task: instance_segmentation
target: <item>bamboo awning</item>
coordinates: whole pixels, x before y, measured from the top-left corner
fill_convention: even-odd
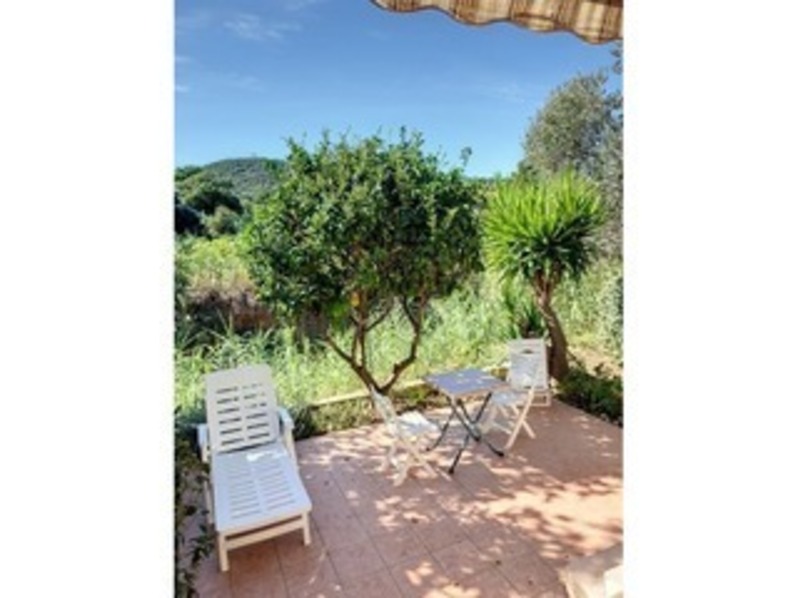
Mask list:
[[[388,10],[398,12],[410,12],[425,9],[437,9],[466,24],[481,25],[496,22],[505,21],[540,32],[559,31],[570,31],[589,43],[602,43],[622,39],[622,24],[623,0],[371,0],[377,5]]]

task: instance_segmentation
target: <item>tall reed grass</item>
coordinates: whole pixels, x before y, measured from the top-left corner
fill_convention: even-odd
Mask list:
[[[175,391],[177,404],[188,419],[202,419],[202,377],[208,372],[254,362],[265,362],[271,364],[281,401],[298,409],[324,398],[361,389],[363,385],[345,362],[322,343],[298,339],[294,329],[286,328],[246,335],[237,334],[231,330],[220,332],[198,330],[203,338],[211,337],[211,342],[193,342],[190,328],[179,328],[175,349]],[[486,367],[500,364],[506,357],[505,341],[518,336],[539,334],[543,327],[536,315],[530,291],[517,283],[502,283],[485,273],[449,297],[433,301],[427,316],[417,360],[403,375],[401,381],[408,381],[431,372],[462,367]],[[565,281],[554,302],[572,345],[582,345],[619,358],[621,349],[622,271],[620,262],[600,262],[592,267],[579,282]],[[184,269],[184,293],[191,294],[214,289],[218,290],[251,288],[235,239],[222,238],[211,241],[199,240],[179,248],[178,254]],[[411,335],[409,326],[398,311],[370,333],[370,360],[379,378],[387,377],[394,363],[405,357]],[[347,346],[346,334],[337,339],[343,346]]]
[[[186,339],[178,340],[175,350],[175,387],[177,403],[189,417],[202,417],[202,376],[210,371],[256,362],[270,363],[281,402],[299,408],[323,398],[360,389],[362,383],[343,360],[323,344],[306,340],[296,341],[293,329],[285,328],[246,336],[238,335],[231,331],[217,335],[214,343],[194,346]],[[402,380],[410,380],[431,372],[468,366],[480,367],[498,364],[505,358],[505,343],[511,329],[508,314],[498,296],[498,286],[483,284],[460,291],[432,303],[416,361],[403,375]],[[411,336],[409,324],[397,312],[371,332],[368,357],[379,377],[387,377],[394,363],[405,357]],[[347,347],[347,335],[339,335],[338,342]]]

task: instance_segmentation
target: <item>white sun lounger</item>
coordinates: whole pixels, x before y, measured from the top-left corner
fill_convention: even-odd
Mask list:
[[[206,376],[206,407],[208,424],[198,429],[203,458],[210,463],[210,493],[210,510],[216,530],[220,570],[227,571],[229,567],[227,550],[261,541],[296,530],[302,530],[305,545],[310,543],[309,515],[312,505],[299,475],[293,445],[292,422],[286,411],[278,408],[270,370],[267,365],[254,365],[211,373]]]

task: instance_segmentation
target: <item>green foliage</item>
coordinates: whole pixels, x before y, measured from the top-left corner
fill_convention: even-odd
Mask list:
[[[427,305],[432,298],[449,294],[480,266],[477,212],[481,197],[479,185],[468,182],[459,170],[443,171],[437,156],[423,153],[421,135],[402,133],[398,143],[390,144],[376,136],[352,142],[344,136],[334,144],[326,133],[318,146],[311,151],[290,140],[288,158],[277,188],[254,207],[252,221],[246,230],[250,268],[264,302],[292,321],[308,316],[320,318],[339,331],[353,329],[356,337],[348,354],[328,334],[326,338],[366,383],[385,391],[414,359]],[[412,325],[412,338],[409,356],[397,363],[392,378],[382,386],[371,378],[366,336],[391,313],[395,305],[401,306],[403,315]]]
[[[248,292],[254,292],[254,286],[249,275],[242,238],[231,236],[225,236],[214,239],[206,239],[200,238],[188,239],[176,245],[176,259],[181,264],[182,274],[185,280],[182,287],[187,294],[196,297],[214,292],[224,295],[232,295]]]
[[[180,203],[176,203],[174,209],[174,230],[177,235],[198,235],[203,234],[205,230],[202,219],[202,215],[197,211],[191,207]]]
[[[543,284],[555,287],[566,276],[577,278],[585,271],[595,253],[594,234],[605,218],[605,211],[596,188],[589,180],[567,171],[549,180],[527,182],[518,180],[501,183],[496,188],[496,193],[489,203],[484,216],[484,246],[487,263],[507,279],[517,277],[531,284]]]
[[[528,177],[548,176],[571,168],[586,176],[596,176],[598,169],[598,153],[609,126],[616,117],[614,113],[615,104],[605,91],[607,76],[602,72],[576,76],[554,90],[529,126],[524,143],[524,156],[519,166],[519,172]]]
[[[238,335],[228,331],[223,334],[212,334],[213,342],[204,344],[189,343],[189,339],[178,339],[175,351],[175,386],[177,403],[198,422],[202,420],[202,376],[210,371],[251,363],[267,362],[271,365],[280,401],[296,412],[320,399],[353,391],[362,386],[361,381],[346,363],[327,345],[304,337],[298,339],[291,327],[247,335]],[[418,358],[407,370],[407,378],[414,379],[431,372],[457,368],[495,365],[505,359],[510,318],[501,301],[501,288],[491,279],[486,278],[481,284],[456,291],[451,296],[431,301],[424,340],[419,349]],[[397,312],[373,331],[371,363],[377,377],[390,375],[394,363],[405,354],[408,335],[412,333],[410,324]],[[334,336],[336,342],[345,346],[352,336],[343,332]]]
[[[209,175],[202,170],[182,179],[176,183],[176,190],[181,203],[190,207],[197,211],[207,215],[212,215],[218,208],[223,206],[237,213],[241,213],[243,209],[241,202],[233,191],[233,183],[228,180],[219,180]]]
[[[515,280],[505,280],[501,285],[502,296],[501,294],[502,303],[507,311],[510,320],[507,330],[507,338],[524,338],[543,337],[546,332],[545,324],[536,306],[529,289]]]
[[[205,174],[215,179],[231,181],[233,185],[232,190],[233,194],[242,199],[244,204],[259,197],[268,192],[273,188],[284,165],[282,160],[262,158],[236,158],[221,160],[206,165],[202,168]]]
[[[174,179],[176,183],[178,183],[202,171],[202,167],[194,165],[187,165],[189,166],[177,167],[175,170]]]
[[[529,126],[524,143],[524,157],[519,165],[519,172],[525,179],[549,176],[567,169],[572,169],[597,181],[609,214],[600,236],[600,247],[606,256],[620,256],[622,251],[623,153],[622,139],[623,119],[622,109],[623,101],[620,91],[606,91],[607,76],[603,71],[593,74],[576,76],[555,90]],[[611,70],[619,75],[621,70],[622,46],[618,44],[611,50],[615,60]]]
[[[610,374],[599,365],[592,374],[581,367],[571,369],[566,378],[559,385],[559,398],[565,402],[615,423],[622,424],[623,408],[623,385],[621,377]]]
[[[602,259],[590,268],[579,280],[565,280],[557,291],[554,304],[568,336],[579,344],[596,350],[620,360],[622,356],[623,334],[623,269],[619,259]]]
[[[239,214],[223,205],[217,208],[214,213],[206,218],[205,226],[210,237],[217,237],[225,235],[234,235],[238,232],[241,225],[241,218]]]
[[[569,369],[567,339],[552,304],[555,291],[564,278],[579,279],[597,252],[594,235],[604,221],[605,211],[596,187],[587,179],[567,170],[550,178],[531,181],[518,180],[498,183],[484,216],[483,230],[486,262],[506,280],[519,279],[526,283],[534,293],[537,307],[547,328],[549,339],[549,370],[552,377],[560,381]]]
[[[235,236],[225,236],[214,239],[188,237],[180,239],[175,248],[176,335],[184,344],[212,341],[212,332],[221,333],[234,324],[231,320],[245,307],[251,311],[257,307],[256,290],[249,276],[240,238]]]
[[[184,418],[182,411],[178,408],[175,412],[174,421],[174,502],[174,569],[175,597],[188,598],[198,596],[195,586],[196,568],[212,552],[214,545],[214,536],[207,523],[207,510],[203,505],[201,495],[202,483],[207,480],[207,467],[199,460],[193,439],[195,430]]]

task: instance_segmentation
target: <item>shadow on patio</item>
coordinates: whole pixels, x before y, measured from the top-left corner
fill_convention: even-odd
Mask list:
[[[534,409],[529,419],[537,437],[520,436],[510,454],[502,459],[479,446],[469,446],[452,477],[445,473],[460,436],[455,428],[434,452],[438,477],[419,472],[396,488],[387,473],[378,471],[386,444],[381,424],[337,432],[297,443],[301,474],[312,501],[312,545],[305,547],[299,532],[230,552],[230,572],[220,574],[215,553],[200,568],[197,586],[201,597],[284,597],[337,596],[390,598],[395,596],[540,597],[566,596],[556,573],[574,557],[595,553],[622,540],[622,430],[555,400],[550,408]],[[430,418],[442,417],[445,412],[432,412]]]

